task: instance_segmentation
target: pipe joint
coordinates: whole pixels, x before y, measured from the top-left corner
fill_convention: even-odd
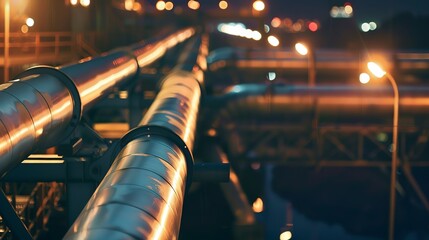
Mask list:
[[[59,69],[49,66],[37,66],[28,69],[25,71],[17,75],[15,78],[24,78],[33,75],[43,75],[45,74],[53,77],[61,82],[66,87],[70,94],[72,98],[73,104],[73,109],[71,118],[70,122],[67,127],[64,134],[62,134],[63,138],[61,141],[71,135],[71,134],[79,123],[81,119],[82,113],[82,105],[81,101],[80,94],[75,84],[71,78]]]
[[[194,160],[192,152],[186,144],[181,138],[181,137],[171,130],[165,127],[152,125],[141,126],[136,128],[132,130],[122,137],[118,145],[117,151],[114,151],[114,156],[118,155],[119,151],[123,148],[130,142],[134,140],[143,136],[149,136],[153,135],[157,136],[161,136],[173,142],[182,152],[186,160],[187,172],[186,189],[190,189],[189,188],[192,182],[193,171],[194,167]]]

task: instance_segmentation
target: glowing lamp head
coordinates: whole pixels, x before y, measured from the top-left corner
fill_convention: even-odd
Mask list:
[[[308,54],[308,49],[304,44],[300,43],[296,43],[295,45],[295,49],[300,55],[304,55],[303,56]]]
[[[379,65],[374,62],[368,62],[367,66],[369,70],[372,74],[378,78],[381,78],[386,75],[386,73]]]

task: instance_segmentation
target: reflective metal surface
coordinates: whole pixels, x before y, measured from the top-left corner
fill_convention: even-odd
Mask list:
[[[122,148],[105,177],[84,209],[66,234],[65,239],[121,239],[125,238],[144,239],[177,239],[179,231],[186,185],[189,181],[193,159],[190,152],[193,147],[197,116],[201,94],[199,83],[192,72],[181,70],[176,68],[164,79],[159,93],[138,127],[127,134],[122,140]],[[200,41],[192,41],[193,49],[199,49]]]
[[[222,119],[244,119],[250,116],[256,119],[261,118],[285,121],[296,121],[304,117],[313,116],[317,113],[319,123],[348,122],[374,122],[391,121],[391,116],[393,109],[393,94],[390,86],[377,87],[371,86],[351,86],[343,85],[310,87],[306,86],[247,84],[233,86],[223,96],[215,97],[209,102],[209,106],[217,109],[212,117],[214,123]],[[409,117],[418,120],[418,118],[429,114],[429,87],[399,86],[400,95],[399,106],[401,119]]]
[[[48,145],[53,140],[58,138],[68,126],[72,116],[73,109],[73,100],[66,86],[54,78],[48,75],[41,75],[37,76],[31,76],[0,85],[0,123],[0,175],[3,176],[7,169],[13,166],[18,161],[23,159],[31,153],[34,149]]]
[[[117,50],[92,59],[87,59],[75,64],[55,69],[48,67],[39,67],[25,71],[22,78],[0,85],[0,176],[4,175],[7,170],[22,160],[37,148],[44,148],[56,143],[74,127],[80,119],[80,114],[91,106],[111,89],[119,84],[124,83],[139,74],[139,68],[143,67],[162,56],[167,49],[192,36],[194,30],[190,28],[169,35],[163,39],[159,40],[154,46],[147,47],[144,43],[125,50]],[[158,48],[163,48],[162,53],[158,54]]]

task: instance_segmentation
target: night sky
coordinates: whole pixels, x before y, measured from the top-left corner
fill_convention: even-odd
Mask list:
[[[279,16],[280,17],[289,17],[293,19],[301,18],[312,19],[324,19],[329,17],[329,11],[333,5],[341,6],[348,1],[352,4],[354,11],[354,17],[359,21],[367,21],[371,20],[382,21],[389,17],[402,12],[411,12],[416,15],[429,15],[429,0],[353,0],[346,1],[332,0],[269,0],[270,7],[270,14]]]

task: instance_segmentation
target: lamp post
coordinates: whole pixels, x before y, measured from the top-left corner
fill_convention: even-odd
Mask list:
[[[392,86],[394,93],[394,101],[393,124],[393,135],[391,167],[390,197],[389,220],[389,240],[394,240],[395,211],[396,183],[397,159],[397,145],[398,131],[399,97],[399,93],[397,84],[395,80],[392,75],[383,70],[380,66],[373,62],[369,62],[367,66],[370,71],[378,78],[386,76]]]
[[[315,62],[313,50],[312,52],[307,46],[302,43],[296,43],[295,45],[295,49],[299,54],[303,56],[307,56],[308,62],[308,85],[311,86],[315,86],[316,76]]]
[[[5,33],[4,36],[4,80],[2,81],[7,82],[9,79],[9,64],[10,66],[9,59],[9,48],[10,20],[10,0],[5,0],[4,13],[5,14],[4,19],[5,17],[4,26]]]

